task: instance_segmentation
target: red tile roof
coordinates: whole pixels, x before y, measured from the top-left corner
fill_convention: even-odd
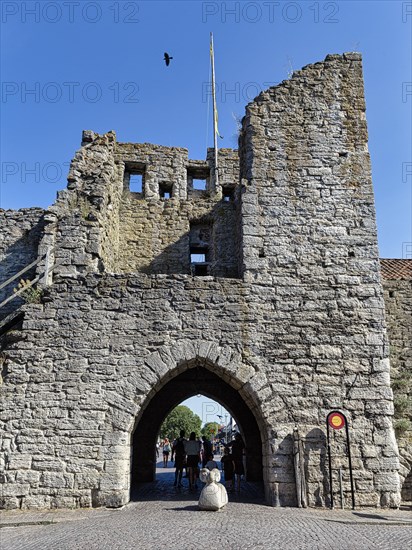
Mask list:
[[[380,259],[381,271],[383,279],[412,279],[412,260],[406,259]]]

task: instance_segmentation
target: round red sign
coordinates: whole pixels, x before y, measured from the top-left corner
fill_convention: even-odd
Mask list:
[[[329,414],[328,418],[328,422],[330,427],[336,430],[342,429],[345,425],[345,418],[341,413],[337,412],[333,412]]]

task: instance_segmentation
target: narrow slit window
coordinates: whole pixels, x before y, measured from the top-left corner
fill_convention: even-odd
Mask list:
[[[210,249],[211,227],[209,224],[203,223],[190,223],[190,247],[188,251],[190,260],[190,271],[193,276],[206,276],[210,274]]]

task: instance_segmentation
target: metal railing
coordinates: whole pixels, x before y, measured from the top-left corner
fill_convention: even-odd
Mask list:
[[[42,279],[43,284],[47,286],[48,275],[53,271],[55,267],[60,266],[62,262],[50,265],[50,256],[56,250],[53,248],[48,250],[43,256],[31,263],[0,285],[0,290],[6,287],[15,280],[28,271],[40,263],[45,259],[45,268],[41,273],[32,280],[27,282],[23,287],[18,290],[14,289],[12,294],[0,303],[0,308],[2,307],[23,293],[37,283]]]

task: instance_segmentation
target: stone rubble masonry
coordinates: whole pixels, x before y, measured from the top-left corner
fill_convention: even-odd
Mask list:
[[[211,275],[236,277],[238,273],[237,234],[237,214],[234,202],[222,202],[222,190],[215,190],[211,154],[207,162],[189,161],[187,149],[162,147],[148,144],[117,144],[115,157],[124,170],[134,166],[144,166],[144,192],[141,197],[125,190],[119,212],[119,216],[117,262],[112,270],[118,272],[128,272],[139,271],[149,273],[190,273],[189,253],[190,224],[197,223],[212,227],[212,245],[210,249]],[[234,188],[238,181],[238,156],[236,151],[224,149],[219,153],[223,184]],[[190,186],[193,176],[202,175],[207,175],[205,191],[199,191]],[[159,199],[159,191],[162,187],[171,189],[172,199]]]
[[[412,334],[412,260],[397,260],[381,259],[388,335],[390,342],[391,382],[393,387],[395,400],[395,425],[399,447],[401,466],[400,473],[401,479],[405,480],[402,485],[402,498],[406,501],[412,501],[412,473],[411,469],[412,461],[412,356],[411,352]]]
[[[120,506],[129,500],[131,481],[131,450],[135,424],[151,399],[174,376],[195,365],[206,366],[236,390],[255,416],[262,440],[263,474],[267,502],[274,505],[296,506],[291,434],[296,423],[304,440],[309,506],[329,504],[329,479],[325,441],[325,417],[334,407],[345,411],[350,425],[357,506],[397,507],[400,501],[399,453],[392,424],[393,406],[383,290],[381,283],[360,54],[332,55],[295,73],[291,79],[264,92],[245,108],[239,151],[220,150],[219,186],[215,182],[211,149],[205,161],[188,159],[187,149],[117,142],[113,131],[102,136],[85,130],[81,147],[71,163],[66,190],[59,192],[56,203],[43,214],[35,210],[29,215],[43,224],[37,252],[40,258],[50,249],[56,266],[39,304],[25,304],[22,329],[3,335],[1,402],[1,505],[5,508]],[[343,433],[333,432],[333,477],[337,488],[337,467],[345,467],[343,490],[348,500],[350,489]],[[203,252],[207,255],[204,276],[197,276],[189,254]],[[10,228],[2,225],[4,266],[9,270],[8,242],[14,246]],[[128,189],[130,173],[142,176],[142,192]],[[194,189],[193,180],[204,179],[205,190]],[[24,221],[22,211],[8,214],[9,218]]]

